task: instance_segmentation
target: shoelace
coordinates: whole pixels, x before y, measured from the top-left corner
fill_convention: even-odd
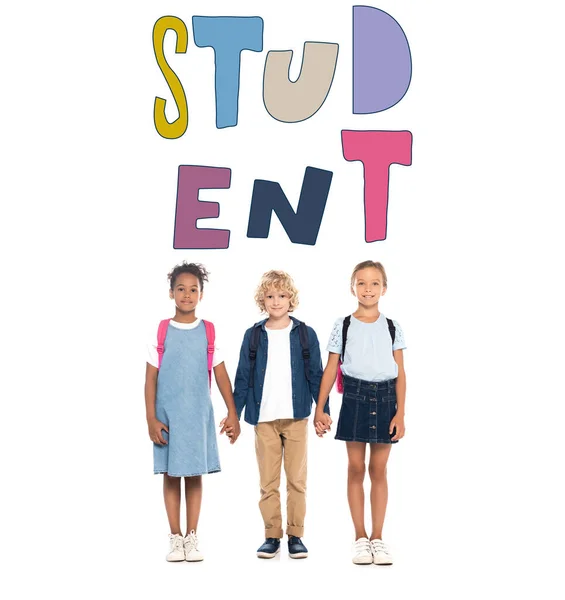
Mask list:
[[[389,555],[388,547],[381,541],[383,540],[376,539],[371,541],[371,545],[374,552],[377,553],[383,553],[387,555]]]
[[[198,542],[196,534],[194,531],[191,531],[187,537],[185,539],[185,549],[189,552],[193,550],[194,549],[198,550],[197,546]]]
[[[178,535],[171,538],[172,542],[172,550],[182,550],[183,548],[183,537]]]

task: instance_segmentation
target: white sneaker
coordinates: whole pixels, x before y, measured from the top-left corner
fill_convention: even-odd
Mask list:
[[[191,529],[191,531],[184,539],[184,544],[185,560],[191,562],[197,562],[203,560],[203,556],[198,549],[198,539],[195,531]]]
[[[371,550],[371,543],[368,538],[363,537],[356,540],[353,550],[354,555],[352,560],[354,564],[373,564],[373,556]]]
[[[373,563],[376,565],[393,565],[393,558],[388,547],[382,540],[378,539],[373,539],[370,543],[373,556]]]
[[[183,536],[179,534],[169,534],[170,546],[170,550],[165,559],[170,562],[185,561],[185,553],[183,545]]]

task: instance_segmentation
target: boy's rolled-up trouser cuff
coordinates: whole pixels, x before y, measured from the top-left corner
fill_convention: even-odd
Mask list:
[[[273,528],[266,528],[265,531],[265,539],[270,538],[281,539],[283,536],[283,532],[282,528],[277,528],[271,527]]]
[[[296,526],[292,526],[288,525],[286,530],[286,534],[289,536],[303,537],[304,533],[304,527]]]

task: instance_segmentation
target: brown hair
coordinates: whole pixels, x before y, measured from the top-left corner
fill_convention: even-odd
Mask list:
[[[356,265],[351,276],[351,288],[353,289],[355,278],[357,272],[363,269],[370,268],[375,268],[379,270],[382,274],[383,280],[383,287],[387,287],[387,277],[385,269],[383,265],[379,262],[368,260],[360,263]]]
[[[255,302],[262,312],[266,312],[264,297],[269,288],[273,287],[278,290],[282,290],[288,293],[290,302],[289,307],[289,312],[295,311],[299,303],[298,295],[298,291],[291,276],[286,272],[278,270],[272,270],[263,274],[261,281],[255,293]]]

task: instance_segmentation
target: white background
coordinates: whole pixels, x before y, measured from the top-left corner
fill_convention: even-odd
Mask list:
[[[403,101],[381,115],[352,115],[352,2],[284,2],[23,2],[2,8],[2,259],[3,403],[2,581],[13,598],[50,597],[251,597],[296,595],[463,598],[562,597],[563,473],[562,306],[562,164],[562,35],[557,2],[380,1],[374,4],[399,20],[409,40],[413,61],[413,81]],[[257,504],[259,491],[252,428],[246,424],[235,447],[220,439],[222,473],[206,477],[199,536],[206,561],[199,565],[165,563],[168,531],[159,478],[152,475],[152,449],[146,431],[143,395],[145,341],[160,319],[174,314],[167,293],[166,273],[183,259],[203,262],[212,272],[199,315],[213,320],[225,341],[226,367],[233,378],[243,331],[259,318],[252,297],[261,272],[279,267],[293,274],[302,296],[297,315],[316,328],[324,351],[334,319],[355,309],[347,286],[352,266],[368,258],[384,262],[390,285],[381,310],[401,323],[407,339],[407,437],[392,450],[389,466],[390,499],[384,533],[397,559],[393,568],[354,567],[349,554],[353,533],[346,500],[346,454],[342,442],[310,437],[306,561],[289,561],[285,548],[279,560],[258,562],[254,553],[264,534]],[[263,107],[261,85],[267,50],[294,49],[291,77],[298,77],[305,40],[339,42],[337,70],[330,94],[318,114],[301,124],[283,124],[271,118]],[[264,52],[242,55],[238,127],[215,129],[213,50],[194,46],[190,17],[194,15],[260,15],[264,20]],[[392,166],[387,241],[364,243],[362,165],[342,159],[341,129],[410,130],[414,136],[412,167]],[[267,241],[245,237],[254,178],[278,181],[295,207],[306,165],[331,170],[335,174],[316,246],[292,245],[275,216]],[[178,164],[231,167],[231,189],[201,192],[201,198],[221,202],[221,216],[209,226],[232,229],[228,250],[184,251],[172,249]],[[172,97],[155,62],[151,39],[154,22],[167,13],[181,18],[190,30],[187,54],[173,55],[174,35],[168,34],[165,55],[181,79],[189,104],[189,130],[177,141],[161,139],[153,125],[154,96]],[[225,414],[220,396],[214,392],[216,419]],[[330,403],[337,417],[339,396]]]

